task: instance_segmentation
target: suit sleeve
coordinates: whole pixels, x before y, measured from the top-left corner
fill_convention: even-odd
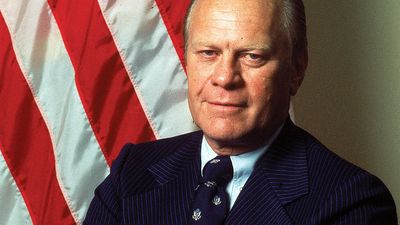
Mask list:
[[[128,144],[124,146],[119,155],[112,165],[110,175],[97,187],[95,191],[95,195],[90,205],[85,219],[83,223],[84,225],[105,224],[109,225],[116,224],[120,224],[119,217],[120,219],[120,191],[119,193],[120,185],[120,172],[122,169],[127,157],[129,154],[129,149],[134,145]]]
[[[397,221],[396,209],[394,201],[389,191],[383,183],[376,177],[364,171],[363,171],[345,182],[337,188],[335,190],[324,203],[322,207],[320,207],[318,212],[320,221],[314,221],[314,224],[352,224],[356,225],[360,224],[367,225],[394,225],[398,224]]]

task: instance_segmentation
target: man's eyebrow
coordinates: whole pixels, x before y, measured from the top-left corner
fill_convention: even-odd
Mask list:
[[[246,51],[259,50],[264,52],[268,52],[272,50],[273,48],[270,46],[272,45],[264,44],[253,44],[249,45],[246,45],[241,47],[236,50],[241,51]],[[220,48],[214,44],[202,41],[198,41],[191,44],[192,47],[195,48],[201,47],[212,48]]]
[[[218,47],[213,44],[208,43],[208,42],[199,41],[197,42],[191,43],[191,46],[195,48],[200,47],[204,47],[214,48]]]
[[[268,52],[272,50],[273,49],[270,45],[264,44],[254,44],[256,45],[251,45],[242,47],[241,46],[240,51],[246,51],[259,50],[264,52]]]

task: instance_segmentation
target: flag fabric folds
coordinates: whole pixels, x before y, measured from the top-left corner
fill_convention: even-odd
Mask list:
[[[136,143],[168,137],[195,130],[186,101],[187,83],[183,65],[183,51],[182,22],[190,0],[175,1],[171,0],[116,0],[112,1],[100,0],[29,0],[0,0],[0,224],[81,224],[91,200],[95,188],[109,172],[109,167],[123,145],[128,142]]]

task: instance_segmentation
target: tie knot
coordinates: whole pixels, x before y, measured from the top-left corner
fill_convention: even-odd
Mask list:
[[[233,170],[231,160],[229,156],[218,156],[206,163],[206,165],[203,170],[203,178],[205,182],[214,182],[218,185],[224,185],[228,183],[232,178],[233,174]]]

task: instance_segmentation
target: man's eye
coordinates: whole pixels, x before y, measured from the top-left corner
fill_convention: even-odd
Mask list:
[[[216,52],[212,50],[203,50],[205,51],[201,51],[201,54],[206,57],[212,57],[216,55]]]
[[[249,66],[255,67],[262,66],[266,61],[266,56],[262,54],[250,53],[244,53],[241,55],[241,59],[243,63]]]
[[[255,61],[256,60],[261,60],[262,58],[262,56],[257,54],[251,53],[246,54],[245,56],[247,59]]]

